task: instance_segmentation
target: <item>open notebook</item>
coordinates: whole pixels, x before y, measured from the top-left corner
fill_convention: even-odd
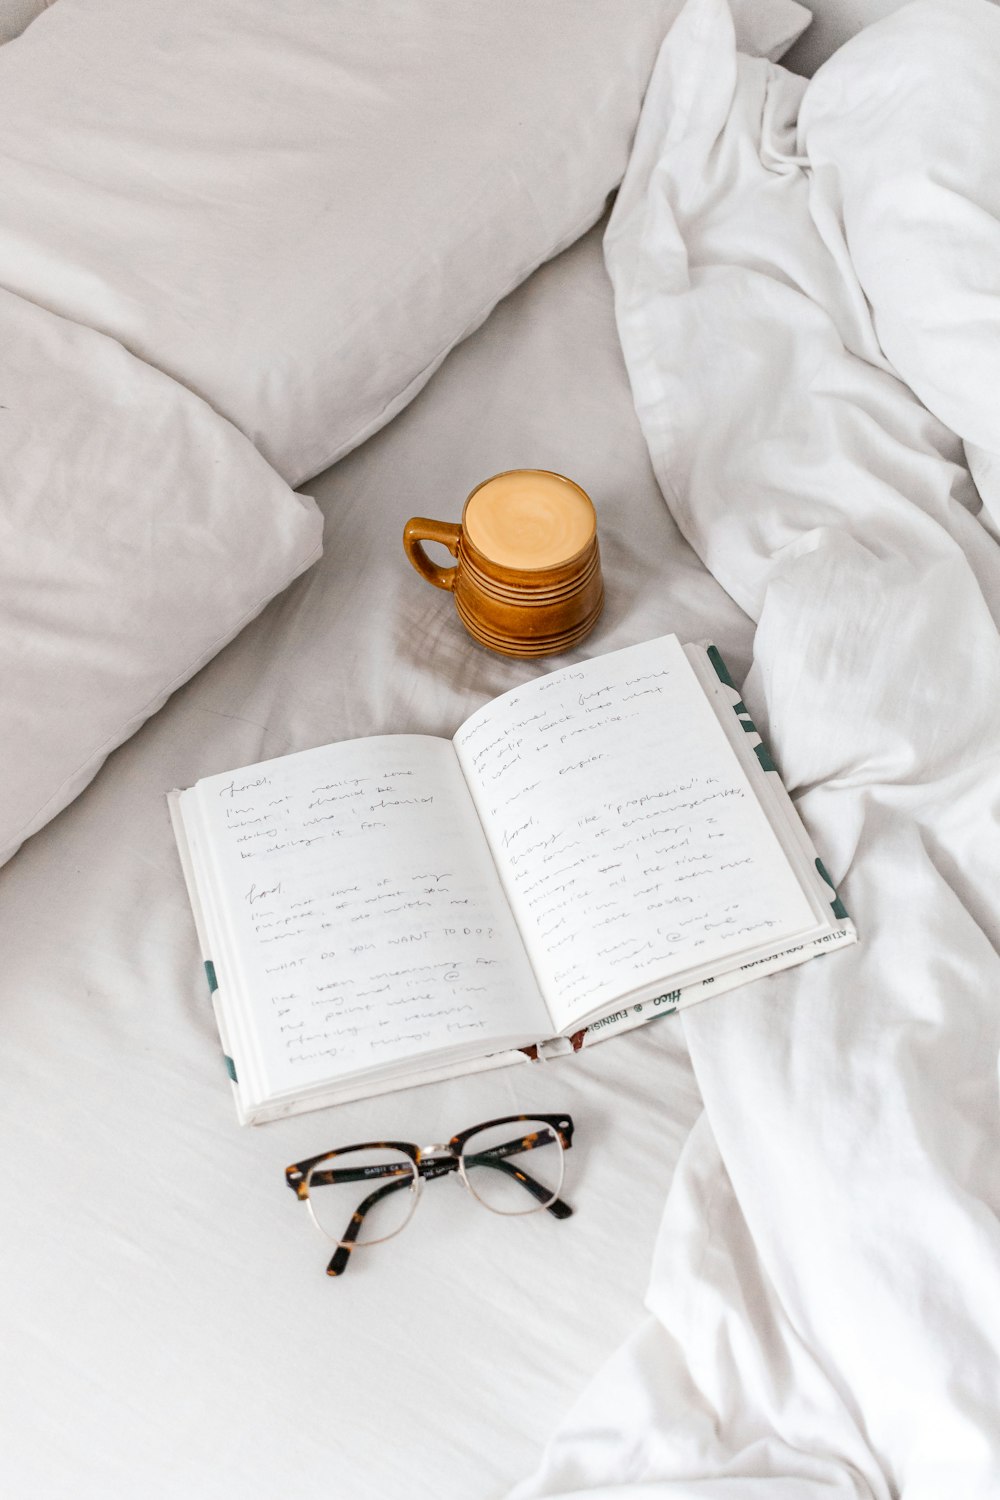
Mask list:
[[[241,1122],[257,1121],[524,1057],[524,1050],[571,1051],[731,987],[855,940],[855,933],[716,651],[668,636],[554,671],[498,698],[468,718],[451,740],[415,735],[382,736],[327,745],[207,778],[169,800]]]

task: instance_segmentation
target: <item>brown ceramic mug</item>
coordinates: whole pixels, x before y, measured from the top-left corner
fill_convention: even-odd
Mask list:
[[[556,654],[581,640],[594,626],[603,606],[604,596],[594,508],[588,495],[573,481],[547,470],[520,469],[498,474],[478,485],[466,500],[460,524],[415,517],[404,528],[404,549],[415,569],[433,585],[453,593],[458,614],[471,635],[482,644],[504,655],[526,657]],[[454,567],[440,567],[425,554],[423,541],[441,542],[457,560]]]

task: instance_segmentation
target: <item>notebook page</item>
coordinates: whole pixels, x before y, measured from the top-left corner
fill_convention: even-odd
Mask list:
[[[634,991],[683,973],[814,928],[817,920],[676,637],[665,637],[559,670],[497,699],[467,721],[455,737],[456,748],[553,1019],[561,1031]]]
[[[222,985],[240,995],[236,1022],[244,1044],[253,1046],[256,1089],[264,1098],[336,1078],[457,1047],[487,1052],[494,1038],[528,1040],[545,1030],[545,1010],[449,741],[402,735],[345,742],[205,779],[180,799],[193,854],[210,872],[214,958]],[[183,804],[196,797],[195,817]]]

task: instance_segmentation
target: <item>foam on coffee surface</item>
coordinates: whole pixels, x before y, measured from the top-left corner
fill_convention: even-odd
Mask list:
[[[543,471],[517,471],[496,476],[473,494],[466,508],[463,524],[470,541],[485,556],[506,567],[521,570],[536,570],[554,567],[577,555],[593,538],[595,527],[593,507],[587,497],[570,481]]]

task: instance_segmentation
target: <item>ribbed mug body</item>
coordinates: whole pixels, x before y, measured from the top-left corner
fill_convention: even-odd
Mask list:
[[[458,543],[458,565],[453,593],[458,613],[469,633],[482,644],[502,654],[521,657],[548,655],[563,651],[585,637],[597,621],[603,607],[604,593],[597,532],[579,554],[551,568],[526,570],[508,568],[482,555],[464,532]]]

